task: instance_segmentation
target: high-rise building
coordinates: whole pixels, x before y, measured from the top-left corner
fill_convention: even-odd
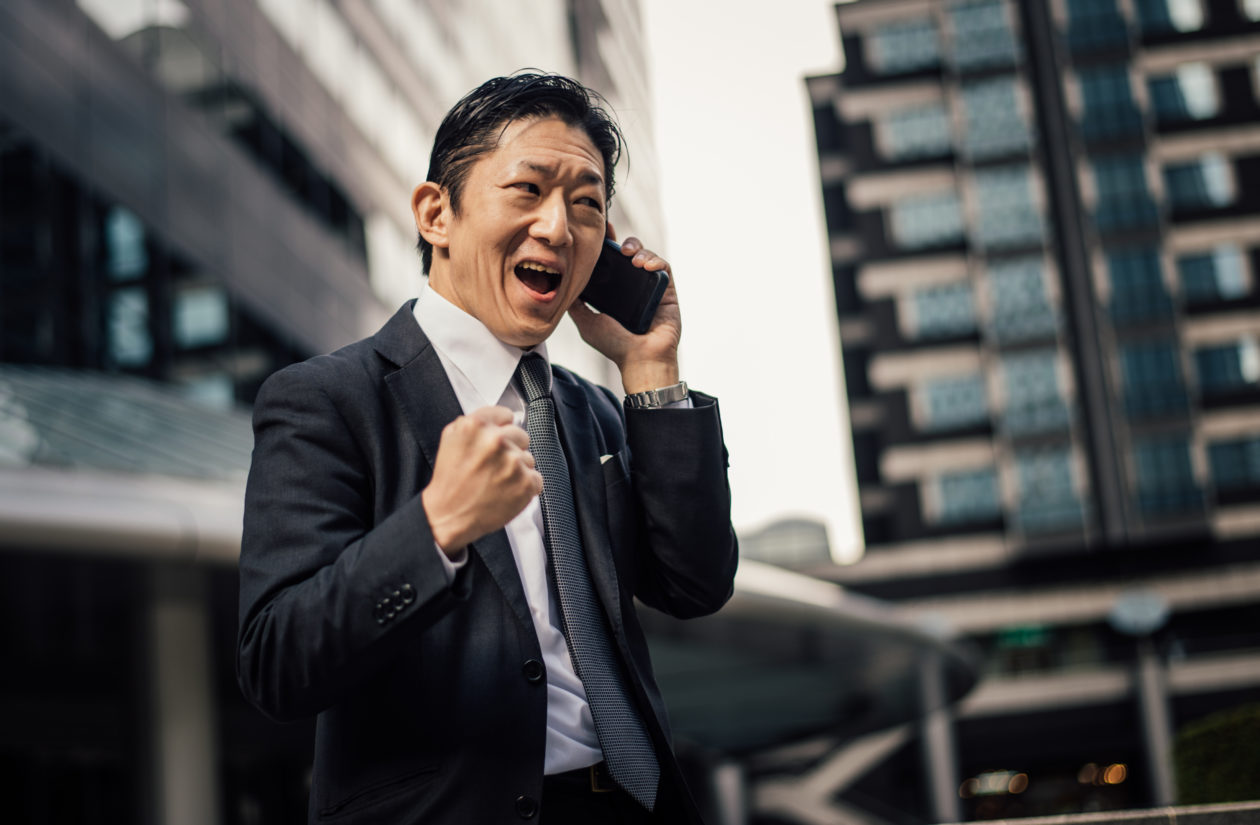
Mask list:
[[[987,656],[988,676],[921,759],[910,745],[853,789],[911,818],[942,820],[1168,803],[1176,797],[1168,737],[1211,712],[1237,704],[1260,688],[1260,267],[1260,4],[1247,0],[859,0],[836,6],[845,59],[842,73],[809,78],[867,550],[864,560],[849,568],[814,565],[812,571],[915,611],[940,615],[974,639]],[[1152,621],[1137,629],[1125,620],[1145,608]]]

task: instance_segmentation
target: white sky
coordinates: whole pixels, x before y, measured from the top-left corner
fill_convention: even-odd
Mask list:
[[[782,517],[804,515],[826,522],[835,556],[852,559],[860,553],[860,529],[816,152],[804,76],[838,71],[841,57],[832,0],[644,0],[645,24],[651,57],[667,236],[663,249],[676,273],[684,324],[682,367],[685,380],[721,399],[737,530],[756,529]]]

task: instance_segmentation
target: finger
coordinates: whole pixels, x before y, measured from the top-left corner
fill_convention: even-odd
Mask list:
[[[526,452],[522,452],[521,462],[526,465],[531,470],[536,468],[536,461],[532,453]]]
[[[621,250],[623,255],[631,256],[643,249],[643,244],[637,237],[631,236],[625,239],[621,244]]]
[[[529,443],[529,437],[527,432],[520,427],[512,424],[501,426],[500,432],[505,441],[522,450],[527,450]]]
[[[483,423],[494,426],[500,426],[512,423],[513,414],[511,410],[505,407],[499,406],[487,406],[478,409],[469,414],[470,417]]]

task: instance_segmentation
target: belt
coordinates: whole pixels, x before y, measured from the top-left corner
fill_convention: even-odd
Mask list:
[[[561,773],[544,776],[544,790],[550,788],[569,792],[606,793],[621,789],[609,776],[606,763],[602,761],[590,766]]]

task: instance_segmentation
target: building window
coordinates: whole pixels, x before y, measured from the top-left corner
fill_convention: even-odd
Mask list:
[[[1208,444],[1208,457],[1214,484],[1219,489],[1228,491],[1260,487],[1260,435]]]
[[[1174,340],[1149,340],[1120,346],[1120,353],[1126,409],[1131,418],[1142,418],[1184,412],[1187,404],[1179,357],[1179,349]]]
[[[1082,113],[1079,131],[1087,141],[1107,140],[1141,133],[1144,128],[1141,113],[1133,100],[1128,65],[1122,63],[1078,69],[1077,73],[1082,95]]]
[[[1095,158],[1092,162],[1097,191],[1096,222],[1098,229],[1103,232],[1126,229],[1153,224],[1158,221],[1158,214],[1147,187],[1144,161],[1142,155],[1118,155]]]
[[[1126,21],[1120,14],[1114,0],[1068,0],[1067,5],[1069,19],[1068,34],[1069,48],[1075,53],[1089,52],[1114,47],[1127,42],[1128,34]]]
[[[147,292],[141,285],[116,289],[109,296],[107,323],[107,353],[109,363],[117,367],[135,369],[148,366],[153,354],[153,339],[149,324],[149,304]]]
[[[1014,453],[1019,489],[1018,525],[1026,533],[1044,533],[1076,528],[1081,524],[1083,515],[1081,505],[1072,480],[1072,464],[1070,447],[1065,445],[1023,449]]]
[[[1226,343],[1196,349],[1194,355],[1200,390],[1207,397],[1230,394],[1243,390],[1256,388],[1260,383],[1260,349],[1255,338],[1248,337]]]
[[[992,468],[944,474],[936,479],[936,493],[939,500],[939,508],[935,520],[941,524],[956,524],[992,520],[1003,514],[997,474]]]
[[[891,206],[891,235],[897,245],[909,249],[949,245],[963,240],[963,221],[958,195],[953,191],[946,191],[924,196],[915,196],[898,201]]]
[[[1207,251],[1182,256],[1176,260],[1183,294],[1187,303],[1191,305],[1239,298],[1250,292],[1250,274],[1247,270],[1242,252],[1236,245],[1221,245]]]
[[[1235,195],[1231,168],[1225,157],[1213,151],[1187,163],[1170,164],[1163,169],[1168,200],[1174,211],[1218,208],[1231,204]]]
[[[1204,12],[1201,0],[1137,0],[1136,5],[1141,29],[1144,34],[1157,34],[1175,32],[1187,33],[1202,30],[1204,23]]]
[[[871,69],[880,74],[900,74],[939,66],[941,56],[939,35],[932,20],[916,20],[885,25],[872,30],[866,39],[866,55]]]
[[[225,343],[229,330],[229,308],[227,295],[223,287],[208,285],[181,289],[175,295],[172,304],[173,338],[178,347],[188,349]]]
[[[889,160],[908,160],[926,157],[936,157],[949,154],[952,144],[949,119],[943,103],[934,103],[929,105],[906,108],[890,112],[878,125],[878,134],[883,153]]]
[[[977,245],[987,249],[1016,247],[1040,243],[1042,238],[1042,224],[1041,217],[1033,201],[1029,168],[1024,166],[974,171],[974,177],[978,208],[978,218],[975,230]]]
[[[1013,65],[1018,59],[1019,55],[1017,43],[1013,35],[1004,0],[965,0],[951,4],[948,13],[953,33],[952,42],[952,63],[961,70]]]
[[[925,431],[939,431],[965,428],[987,423],[989,419],[986,390],[983,376],[978,374],[948,377],[927,381],[919,389],[920,402],[918,406],[922,413],[922,426]]]
[[[1194,478],[1188,440],[1183,435],[1134,441],[1133,448],[1136,487],[1139,510],[1147,516],[1201,509],[1203,504],[1202,494]]]
[[[1111,288],[1110,309],[1113,320],[1118,324],[1166,319],[1172,316],[1172,302],[1162,276],[1158,250],[1149,247],[1108,251],[1107,259]]]
[[[1067,429],[1070,424],[1070,414],[1060,387],[1057,366],[1057,350],[1050,349],[1008,354],[1001,358],[1005,403],[1002,422],[1006,431],[1014,435],[1020,435]]]
[[[1215,74],[1207,63],[1196,62],[1179,65],[1172,75],[1151,77],[1148,81],[1151,103],[1157,120],[1160,124],[1209,119],[1218,115],[1220,111],[1220,98]]]
[[[105,269],[109,280],[117,282],[131,281],[144,276],[148,272],[149,262],[144,225],[134,213],[122,207],[112,207],[105,215],[103,227],[105,251]]]
[[[992,312],[989,328],[996,339],[1004,343],[1053,336],[1057,329],[1057,316],[1046,296],[1044,278],[1044,261],[1040,258],[1023,258],[1021,259],[990,262],[988,266],[988,282]]]
[[[968,82],[961,85],[964,120],[964,135],[963,148],[971,158],[981,159],[1026,152],[1031,144],[1030,133],[1017,99],[1015,78],[1009,77]]]
[[[953,337],[973,333],[976,328],[976,318],[971,285],[966,282],[924,288],[914,291],[912,298],[914,336],[921,339]]]

